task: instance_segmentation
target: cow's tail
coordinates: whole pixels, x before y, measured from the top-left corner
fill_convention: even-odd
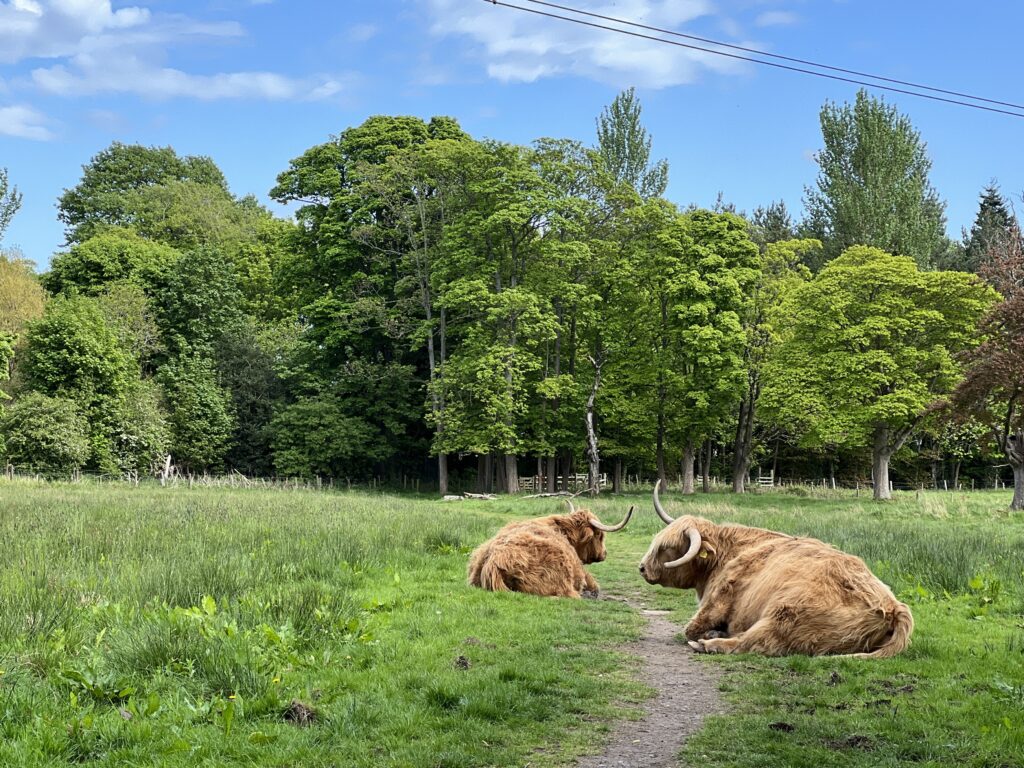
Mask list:
[[[906,649],[910,643],[910,638],[914,628],[914,620],[908,607],[901,603],[897,603],[897,607],[892,613],[891,621],[892,633],[888,638],[885,643],[872,652],[849,654],[850,658],[860,658],[869,659],[886,658],[894,656]]]
[[[480,587],[486,590],[495,591],[511,591],[504,579],[504,575],[500,569],[495,564],[492,557],[482,567],[480,574]]]

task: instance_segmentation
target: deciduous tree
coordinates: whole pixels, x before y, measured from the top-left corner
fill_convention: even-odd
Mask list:
[[[791,292],[777,315],[782,340],[769,364],[762,401],[772,419],[801,433],[804,446],[872,446],[874,498],[889,499],[889,458],[903,445],[938,398],[955,388],[961,372],[954,355],[976,344],[976,323],[995,300],[995,292],[972,276],[956,272],[921,272],[910,257],[892,255],[875,248],[855,245],[831,262],[810,282]]]
[[[952,399],[961,413],[976,418],[988,427],[994,441],[1012,467],[1014,478],[1013,510],[1024,509],[1024,249],[1020,232],[1014,225],[1010,235],[988,251],[988,258],[981,273],[1002,294],[1002,301],[993,307],[982,324],[983,343],[965,354],[966,376]]]
[[[815,156],[820,169],[816,185],[805,190],[805,203],[808,217],[805,227],[808,234],[824,242],[826,259],[834,258],[851,245],[865,245],[912,258],[921,267],[931,266],[934,255],[944,248],[944,205],[928,179],[931,166],[924,142],[908,118],[882,99],[872,97],[864,90],[860,90],[853,104],[826,103],[820,113],[823,147]]]

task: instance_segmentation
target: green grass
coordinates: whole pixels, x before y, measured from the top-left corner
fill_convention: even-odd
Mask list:
[[[753,656],[701,657],[724,671],[723,689],[732,708],[731,714],[713,719],[683,750],[687,764],[706,766],[888,766],[892,765],[1004,767],[1024,765],[1024,517],[1007,515],[1008,494],[981,492],[970,494],[900,494],[893,503],[879,504],[841,492],[806,498],[776,493],[741,497],[718,496],[678,499],[668,508],[675,516],[685,510],[720,521],[739,522],[817,537],[860,556],[910,605],[917,622],[911,649],[895,659],[874,661],[795,657],[773,660]],[[695,607],[688,600],[676,616],[684,622]]]
[[[620,650],[641,628],[637,612],[621,602],[553,600],[469,589],[464,576],[467,552],[511,518],[556,512],[556,499],[445,503],[419,498],[368,494],[0,483],[0,765],[323,766],[568,766],[576,754],[597,750],[611,720],[628,715],[646,691],[631,680],[635,664]],[[724,672],[722,687],[733,710],[713,719],[685,748],[687,761],[705,766],[1019,765],[1024,749],[1024,518],[1005,514],[1009,494],[907,494],[884,506],[850,494],[669,497],[669,509],[820,537],[860,556],[911,605],[917,624],[912,649],[896,659],[870,662],[808,658],[700,657]],[[609,537],[609,560],[591,568],[605,589],[672,612],[683,623],[694,610],[693,594],[647,586],[636,574],[637,563],[660,524],[650,510],[649,498],[600,498],[593,508],[611,523],[635,502],[641,510],[625,532]]]
[[[116,486],[0,484],[0,766],[74,765],[459,766],[556,765],[585,748],[626,703],[643,697],[618,646],[636,635],[641,622],[628,607],[612,602],[546,600],[517,594],[495,595],[465,587],[466,553],[508,517],[507,504],[478,509],[397,497],[264,491],[127,489]],[[306,728],[294,723],[303,707],[316,713]]]

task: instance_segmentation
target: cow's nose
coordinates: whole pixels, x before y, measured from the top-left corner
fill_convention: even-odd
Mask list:
[[[643,574],[645,570],[645,568],[642,564],[639,566],[639,570],[641,574]]]

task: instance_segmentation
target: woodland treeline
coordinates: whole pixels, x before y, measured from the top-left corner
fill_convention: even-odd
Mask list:
[[[609,473],[616,488],[625,473],[676,478],[691,492],[696,477],[728,476],[741,492],[754,466],[781,476],[873,481],[877,497],[886,497],[891,481],[951,485],[1015,474],[1017,507],[1024,504],[1024,250],[1013,208],[994,183],[982,192],[976,223],[960,240],[946,237],[943,201],[930,184],[926,146],[908,118],[862,91],[852,103],[824,105],[818,176],[806,188],[800,221],[776,201],[743,215],[721,197],[711,211],[665,200],[669,164],[652,160],[635,93],[626,90],[598,118],[595,144],[544,137],[525,147],[470,137],[453,118],[373,117],[298,156],[280,173],[269,197],[292,208],[292,219],[275,216],[252,197],[235,197],[213,159],[117,142],[97,154],[57,203],[68,241],[41,275],[10,249],[0,259],[0,459],[18,468],[44,472],[150,473],[167,459],[186,471],[358,479],[414,477],[448,486],[516,492],[520,476],[544,475],[550,491],[560,475]],[[21,203],[14,181],[0,174],[0,236]]]

